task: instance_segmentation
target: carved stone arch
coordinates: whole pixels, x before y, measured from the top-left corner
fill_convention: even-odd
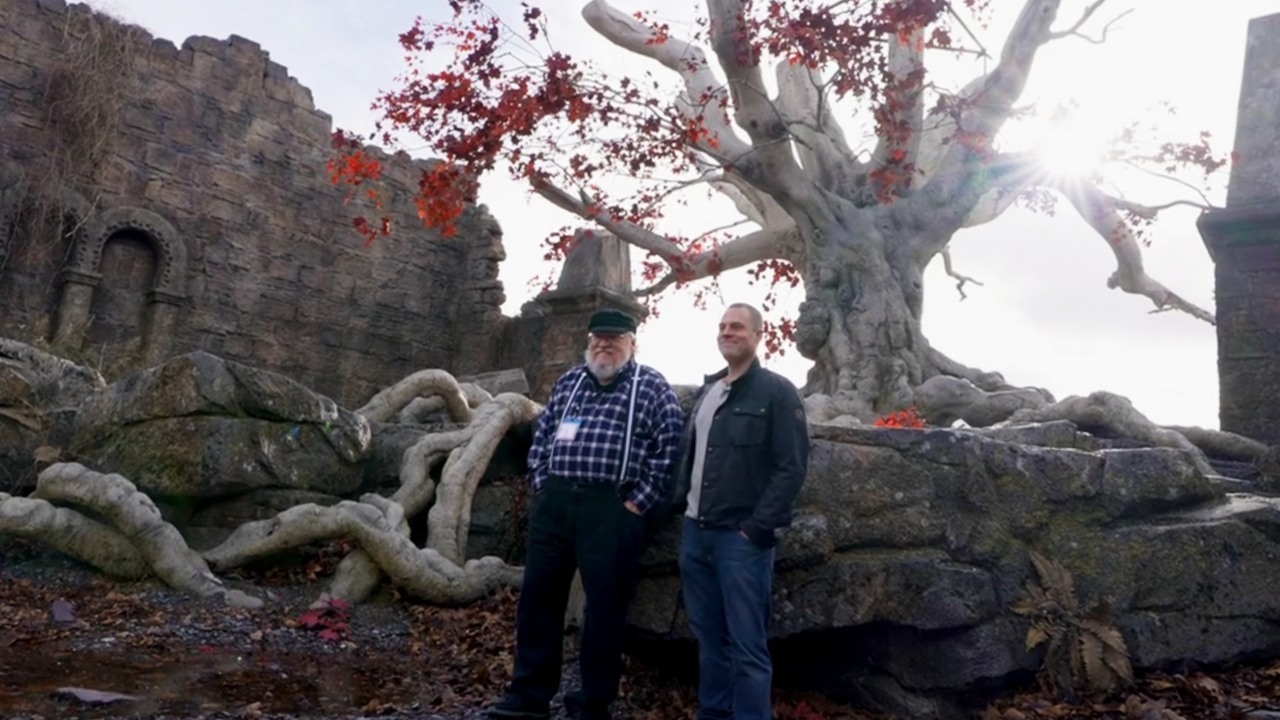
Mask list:
[[[73,267],[81,272],[98,273],[101,265],[103,251],[108,241],[119,232],[129,230],[138,232],[150,241],[159,259],[153,292],[162,292],[185,298],[188,263],[187,249],[173,226],[161,216],[149,210],[131,207],[121,207],[105,211],[78,238]]]
[[[64,291],[55,343],[76,346],[81,343],[88,325],[93,289],[100,282],[103,253],[107,243],[121,232],[132,231],[145,238],[151,245],[157,256],[155,279],[147,298],[147,314],[143,334],[143,360],[149,364],[159,363],[167,354],[178,308],[185,299],[188,270],[187,248],[175,228],[165,219],[152,211],[133,207],[119,207],[94,215],[76,235],[76,244],[71,264],[64,273]]]

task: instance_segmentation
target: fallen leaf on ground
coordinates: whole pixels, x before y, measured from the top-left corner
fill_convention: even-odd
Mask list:
[[[94,705],[109,704],[119,702],[130,702],[140,700],[138,697],[119,693],[74,687],[63,687],[58,689],[58,694],[71,696],[84,703]]]

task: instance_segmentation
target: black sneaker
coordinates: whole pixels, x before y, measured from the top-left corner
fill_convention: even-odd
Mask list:
[[[549,708],[545,706],[540,707],[532,706],[526,701],[514,695],[508,694],[502,700],[487,708],[486,713],[487,717],[497,720],[548,720],[550,716]]]

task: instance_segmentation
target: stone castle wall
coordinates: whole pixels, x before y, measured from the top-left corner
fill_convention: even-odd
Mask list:
[[[411,198],[421,166],[405,156],[386,158],[386,195],[397,223],[394,234],[366,246],[352,228],[353,209],[329,180],[331,117],[313,107],[311,94],[256,44],[242,38],[189,37],[180,47],[136,30],[127,43],[133,77],[108,79],[130,87],[108,153],[84,174],[56,184],[58,197],[49,200],[49,170],[71,124],[59,116],[58,84],[90,70],[67,61],[85,48],[79,31],[109,21],[80,5],[65,6],[58,0],[6,0],[0,4],[0,335],[49,343],[90,364],[142,365],[197,348],[283,373],[352,407],[361,403],[375,390],[421,367],[442,367],[461,374],[491,368],[501,334],[503,291],[496,274],[503,255],[500,228],[483,207],[470,208],[455,237],[443,238],[420,227]],[[63,214],[62,233],[41,226],[26,216],[38,205]]]

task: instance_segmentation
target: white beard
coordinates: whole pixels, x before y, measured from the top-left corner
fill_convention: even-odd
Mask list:
[[[584,360],[588,369],[595,378],[600,382],[604,383],[613,380],[628,360],[623,359],[616,362],[612,362],[606,359],[595,360],[591,358],[589,350],[584,353]]]

